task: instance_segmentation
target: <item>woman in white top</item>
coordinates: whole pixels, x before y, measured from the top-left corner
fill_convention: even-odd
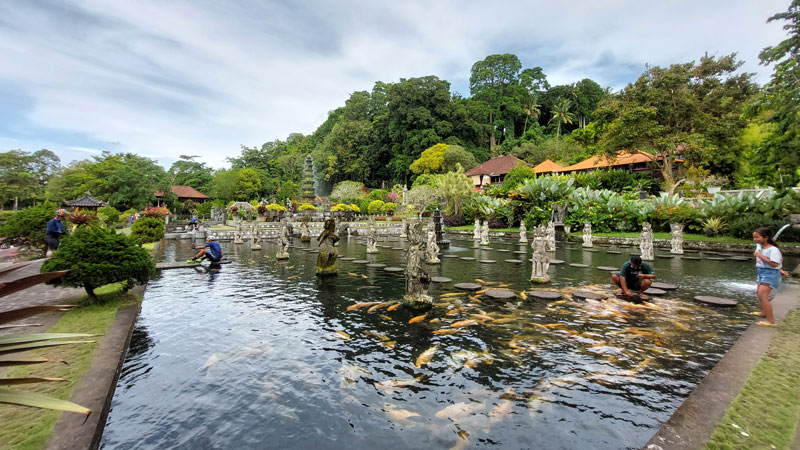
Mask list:
[[[757,295],[762,309],[758,315],[765,318],[765,320],[757,322],[756,325],[767,326],[774,326],[775,324],[770,299],[771,290],[779,288],[782,271],[782,253],[771,237],[772,235],[771,230],[767,228],[757,228],[753,233],[753,240],[756,244],[756,251],[753,253],[756,258],[756,266],[758,275],[757,282]]]

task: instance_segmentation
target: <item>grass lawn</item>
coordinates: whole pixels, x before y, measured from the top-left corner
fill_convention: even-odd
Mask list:
[[[490,231],[503,232],[519,232],[519,227],[512,227],[510,228],[490,228]],[[462,225],[464,226],[450,227],[446,227],[446,230],[467,230],[471,231],[474,230],[474,225]]]
[[[684,233],[683,237],[685,241],[701,241],[740,244],[748,244],[755,245],[751,239],[742,239],[726,236],[709,237],[703,234]],[[638,238],[640,234],[637,232],[611,232],[607,233],[593,233],[593,236],[613,237],[622,238]],[[670,233],[666,232],[655,232],[653,234],[655,239],[671,239]],[[779,242],[778,245],[800,245],[800,243],[783,242]],[[571,236],[582,238],[582,233],[571,233]]]
[[[788,314],[777,333],[772,339],[766,352],[746,381],[745,385],[733,402],[711,436],[711,440],[706,445],[706,449],[787,449],[791,447],[796,427],[800,418],[800,309],[795,309]]]
[[[68,382],[23,385],[15,388],[49,395],[62,399],[69,399],[75,387],[89,368],[99,342],[88,344],[74,344],[30,351],[26,355],[49,358],[47,363],[13,367],[3,373],[3,377],[19,377],[34,376],[67,378]],[[9,405],[0,405],[0,449],[30,450],[44,448],[48,438],[61,412],[28,407]],[[113,284],[96,289],[97,294],[104,303],[96,305],[82,305],[67,312],[60,319],[48,332],[62,332],[104,334],[112,323],[119,308],[140,301],[139,297],[133,293],[121,294],[121,284]],[[83,297],[75,302],[85,302],[87,298]],[[92,340],[99,341],[100,337],[80,340]],[[58,362],[63,360],[69,364]]]

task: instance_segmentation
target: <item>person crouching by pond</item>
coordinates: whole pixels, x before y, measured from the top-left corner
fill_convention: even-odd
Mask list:
[[[632,256],[629,262],[626,262],[622,267],[619,273],[612,273],[612,280],[617,286],[621,288],[621,295],[628,297],[633,297],[631,290],[637,291],[636,296],[641,300],[646,300],[648,297],[643,293],[650,287],[655,276],[654,269],[647,263],[642,261],[641,256]]]
[[[47,222],[46,230],[47,256],[50,256],[58,249],[60,237],[65,234],[63,222],[66,212],[64,209],[58,209],[54,218]]]
[[[766,319],[766,320],[756,322],[756,325],[765,326],[774,326],[775,324],[770,298],[771,292],[779,287],[781,275],[788,276],[788,273],[782,269],[782,254],[779,248],[773,240],[771,230],[767,228],[757,228],[753,233],[753,240],[756,244],[756,250],[753,255],[756,257],[757,279],[757,295],[761,308],[760,312],[755,314]]]
[[[215,263],[219,262],[222,257],[222,251],[220,246],[213,235],[207,238],[208,243],[203,246],[195,246],[192,248],[200,250],[194,259],[187,260],[187,263],[192,263],[201,262],[205,259],[209,259],[210,262]]]

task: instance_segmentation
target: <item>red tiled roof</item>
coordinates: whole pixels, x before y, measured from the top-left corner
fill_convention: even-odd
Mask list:
[[[190,186],[172,186],[171,190],[176,196],[180,198],[201,199],[210,199],[210,197],[198,191]],[[158,191],[153,194],[157,197],[162,197],[163,195],[162,191]]]
[[[627,165],[654,161],[655,156],[644,152],[640,150],[618,150],[615,159],[611,160],[604,155],[597,155],[563,169],[563,171],[574,171],[594,169],[600,168]]]
[[[497,158],[493,158],[465,172],[465,175],[469,176],[480,175],[502,175],[507,173],[519,164],[523,164],[529,166],[526,162],[512,155],[506,155]]]
[[[536,174],[545,173],[553,173],[562,172],[564,169],[564,167],[548,159],[546,160],[534,167],[533,166],[533,170]]]

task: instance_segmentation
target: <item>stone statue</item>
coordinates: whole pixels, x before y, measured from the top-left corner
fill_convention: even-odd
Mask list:
[[[259,232],[257,223],[254,219],[251,224],[250,243],[250,250],[261,250],[262,248],[259,238]]]
[[[287,198],[286,203],[286,213],[287,217],[290,217],[292,213],[292,204],[291,200]]]
[[[480,236],[480,245],[483,246],[488,246],[490,245],[489,236],[489,231],[488,220],[484,220],[483,223]]]
[[[683,254],[683,234],[684,224],[680,223],[670,223],[671,235],[671,254]]]
[[[405,206],[406,204],[406,195],[408,191],[407,185],[405,185],[403,186],[402,197],[402,205]]]
[[[593,247],[592,238],[592,227],[591,222],[585,222],[583,230],[583,247],[588,248]]]
[[[519,231],[520,234],[519,238],[519,242],[522,243],[527,243],[528,241],[527,234],[527,230],[525,225],[524,220],[520,222]]]
[[[418,222],[409,227],[408,245],[405,251],[406,266],[404,271],[405,277],[405,285],[406,293],[403,300],[404,305],[412,309],[429,309],[432,305],[432,298],[428,294],[428,290],[430,283],[430,278],[428,274],[424,269],[422,262],[424,255],[424,249],[422,223]]]
[[[234,239],[234,244],[242,244],[244,243],[243,238],[242,221],[240,220],[236,220],[235,222]]]
[[[367,246],[366,253],[372,254],[374,253],[378,253],[377,244],[377,231],[374,216],[370,216],[369,221],[369,225],[367,239]]]
[[[436,237],[435,232],[433,228],[429,228],[427,232],[427,240],[425,249],[426,257],[426,263],[431,264],[439,264],[440,260],[438,256],[439,248],[436,241]]]
[[[324,223],[324,228],[322,233],[317,238],[319,245],[319,251],[316,270],[316,276],[328,276],[337,275],[338,270],[336,264],[336,260],[338,256],[338,252],[334,246],[339,239],[335,232],[335,220],[328,218]]]
[[[553,221],[549,221],[546,227],[546,251],[551,252],[556,252],[556,240],[555,225]]]
[[[650,223],[646,222],[642,224],[642,230],[640,236],[640,243],[641,259],[643,260],[650,261],[654,260],[653,247],[653,236],[652,227]]]
[[[552,213],[552,217],[554,224],[558,225],[562,225],[567,212],[567,204],[557,204],[553,206]]]
[[[309,220],[308,216],[305,216],[302,221],[301,224],[301,236],[300,238],[301,242],[310,242],[310,233],[309,226],[308,224]]]
[[[550,259],[546,252],[547,228],[543,225],[537,225],[534,230],[534,238],[531,246],[533,249],[531,281],[537,283],[546,283],[550,281],[550,277],[547,273],[550,263]]]
[[[282,219],[281,223],[279,239],[279,248],[276,254],[276,259],[280,260],[289,258],[288,250],[290,233],[288,225],[288,219]]]
[[[481,238],[481,224],[479,219],[476,219],[475,222],[473,232],[473,239],[478,242]]]

